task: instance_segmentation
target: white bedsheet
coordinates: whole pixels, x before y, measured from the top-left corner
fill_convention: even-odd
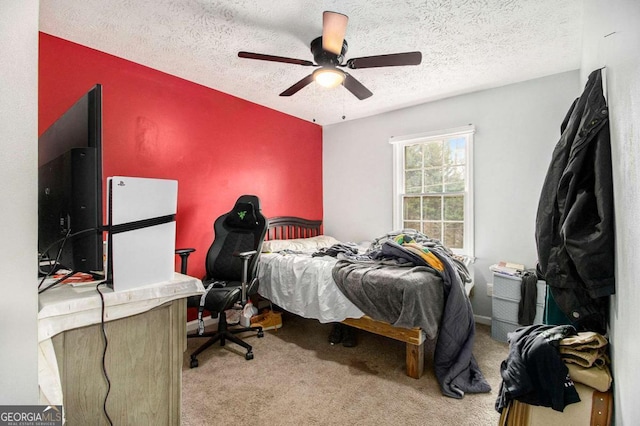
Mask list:
[[[309,254],[297,254],[261,253],[258,266],[259,294],[285,310],[303,317],[316,319],[323,323],[342,321],[347,318],[360,318],[365,314],[342,294],[332,279],[332,269],[338,259],[328,256],[313,257]]]

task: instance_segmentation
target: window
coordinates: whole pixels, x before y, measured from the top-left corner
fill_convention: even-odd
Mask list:
[[[466,126],[461,128],[404,137],[393,137],[390,141],[394,147],[394,229],[414,229],[423,233],[429,237],[438,240],[458,254],[473,256],[473,237],[472,152],[474,126]]]

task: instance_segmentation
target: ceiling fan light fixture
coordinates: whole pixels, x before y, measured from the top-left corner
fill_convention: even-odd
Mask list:
[[[348,16],[336,12],[327,11],[323,12],[323,27],[322,36],[314,38],[309,45],[314,61],[241,51],[237,53],[240,58],[244,58],[306,66],[320,67],[283,91],[280,96],[291,96],[315,81],[326,89],[341,85],[361,101],[370,97],[374,94],[352,75],[336,68],[357,69],[414,65],[420,65],[423,56],[420,51],[378,55],[354,58],[344,61],[348,46],[347,42],[344,38],[348,21]]]
[[[322,37],[323,49],[336,55],[340,55],[343,48],[343,41],[345,37],[348,18],[346,15],[337,12],[325,11],[323,14],[323,30]]]
[[[345,76],[344,72],[335,68],[321,68],[314,71],[313,76],[314,80],[320,85],[326,88],[332,88],[337,86],[343,83]]]

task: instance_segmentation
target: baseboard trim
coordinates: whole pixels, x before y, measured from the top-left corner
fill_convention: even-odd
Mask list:
[[[474,319],[476,323],[487,325],[491,325],[491,317],[476,315],[474,315]]]

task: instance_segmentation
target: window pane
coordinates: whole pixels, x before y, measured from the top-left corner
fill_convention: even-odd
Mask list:
[[[404,204],[403,208],[404,214],[404,220],[421,220],[420,213],[420,197],[404,197]]]
[[[442,166],[443,148],[443,141],[433,141],[424,144],[424,167],[431,167],[435,166],[440,167]]]
[[[411,229],[415,230],[422,233],[421,224],[420,222],[416,222],[406,221],[403,224],[403,228],[406,229]]]
[[[442,192],[442,168],[429,168],[424,170],[424,192]]]
[[[411,171],[405,171],[405,193],[422,193],[422,170],[413,170]]]
[[[464,182],[456,182],[452,183],[447,183],[445,186],[445,191],[448,192],[460,192],[464,191]]]
[[[451,166],[449,167],[444,167],[443,170],[444,179],[446,183],[455,182],[464,182],[465,174],[465,166]]]
[[[442,220],[442,197],[439,196],[435,197],[423,197],[423,220],[433,220],[438,221]]]
[[[444,164],[449,165],[449,164],[456,165],[462,165],[466,163],[466,137],[460,137],[456,138],[447,140],[444,159]]]
[[[465,166],[455,166],[453,167],[448,167],[444,169],[445,191],[451,192],[464,190],[465,176]]]
[[[413,169],[422,167],[422,144],[417,144],[415,145],[410,145],[405,147],[405,169]]]
[[[441,230],[441,222],[424,222],[424,229],[423,233],[432,239],[436,239],[442,241]]]
[[[431,186],[425,186],[424,191],[424,193],[442,193],[442,186],[440,183],[439,185]]]
[[[464,238],[463,223],[444,223],[444,234],[445,234],[443,242],[444,245],[450,248],[463,248],[463,244]]]
[[[444,197],[444,220],[450,221],[453,220],[464,220],[464,196],[456,196],[454,197]]]

